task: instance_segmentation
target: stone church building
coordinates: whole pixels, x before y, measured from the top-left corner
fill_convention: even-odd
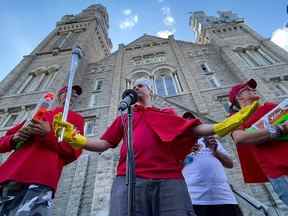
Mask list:
[[[85,55],[81,62],[74,83],[83,86],[83,93],[77,109],[85,118],[85,133],[87,137],[100,136],[117,114],[117,106],[122,93],[126,88],[130,88],[134,80],[140,77],[147,77],[154,81],[154,105],[162,107],[168,106],[175,108],[180,116],[184,111],[192,111],[199,117],[208,122],[216,122],[226,117],[228,105],[227,94],[230,87],[240,81],[254,78],[258,83],[257,92],[266,100],[280,101],[288,97],[288,53],[250,28],[243,19],[229,11],[219,12],[219,17],[209,16],[201,11],[193,13],[190,18],[188,27],[196,33],[196,42],[178,40],[172,35],[167,39],[160,38],[146,34],[126,45],[120,44],[118,50],[111,53],[112,43],[108,35],[109,23],[109,16],[104,6],[97,4],[89,7],[77,15],[66,15],[57,23],[55,29],[28,55],[24,56],[21,62],[0,82],[0,133],[2,134],[15,123],[24,120],[33,109],[44,92],[49,91],[56,92],[65,82],[70,63],[72,46],[80,45]],[[64,169],[55,199],[54,216],[108,216],[110,190],[119,154],[117,148],[101,154],[90,152],[84,152],[78,160]],[[271,184],[244,184],[236,151],[233,142],[228,137],[222,140],[225,147],[234,158],[235,165],[232,170],[227,170],[227,175],[245,215],[288,215],[288,211],[272,190]],[[7,158],[8,154],[0,156],[2,162]]]

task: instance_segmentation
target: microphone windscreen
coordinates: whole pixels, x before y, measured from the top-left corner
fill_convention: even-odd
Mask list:
[[[132,101],[131,105],[132,104],[133,104],[137,102],[137,96],[138,98],[137,93],[135,90],[131,89],[127,89],[123,92],[122,97],[123,100],[126,96],[130,95],[129,96],[131,97]]]

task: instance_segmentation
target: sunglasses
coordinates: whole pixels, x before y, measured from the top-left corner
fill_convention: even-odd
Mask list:
[[[243,88],[242,88],[237,95],[237,96],[243,93],[243,92],[248,90],[250,92],[256,92],[256,89],[252,88],[248,86],[247,86]]]
[[[79,95],[76,91],[72,91],[71,97],[72,96],[78,97]],[[61,96],[67,93],[66,91],[61,93],[57,96]]]
[[[134,86],[133,89],[137,88],[135,87],[142,88],[145,86],[143,84],[138,84]]]

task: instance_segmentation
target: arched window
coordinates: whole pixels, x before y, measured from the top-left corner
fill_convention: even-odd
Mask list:
[[[178,83],[177,74],[175,73],[170,73],[172,72],[168,69],[162,69],[157,73],[156,74],[155,79],[155,83],[156,93],[157,95],[165,97],[169,96],[173,96],[177,95],[177,93],[181,91],[180,83]]]
[[[47,89],[55,78],[56,74],[60,67],[59,65],[51,65],[53,66],[45,67],[41,67],[37,68],[29,73],[27,78],[26,79],[17,91],[17,95],[19,93],[24,93],[36,91],[39,91]]]
[[[243,48],[239,47],[234,50],[241,58],[245,63],[247,65],[251,67],[256,67],[268,65],[271,65],[279,62],[279,60],[277,59],[269,53],[265,51],[260,47],[251,45],[245,48]]]
[[[164,83],[163,78],[164,77],[160,76],[156,78],[155,81],[155,85],[157,93],[159,96],[166,96],[165,86]]]

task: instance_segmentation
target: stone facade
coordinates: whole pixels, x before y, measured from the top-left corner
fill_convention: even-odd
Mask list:
[[[148,77],[154,81],[154,105],[162,107],[169,106],[175,108],[179,115],[186,111],[191,111],[206,121],[211,122],[223,119],[227,114],[227,93],[230,87],[237,82],[251,78],[256,79],[259,85],[258,91],[262,95],[264,100],[272,100],[279,101],[287,97],[288,91],[288,55],[285,51],[255,32],[240,18],[231,12],[220,12],[218,17],[211,17],[202,12],[194,12],[190,19],[190,26],[196,33],[196,43],[177,40],[171,35],[167,40],[146,34],[127,45],[120,44],[116,52],[110,53],[112,45],[107,32],[109,27],[109,19],[106,9],[101,5],[92,5],[77,15],[66,15],[57,23],[56,27],[39,45],[32,53],[24,58],[9,74],[0,84],[0,131],[2,135],[12,124],[25,118],[35,105],[43,93],[47,91],[55,91],[64,85],[69,67],[72,47],[80,44],[85,54],[78,71],[75,82],[83,87],[83,94],[79,103],[76,108],[85,118],[86,123],[85,127],[86,135],[90,137],[98,137],[112,121],[117,114],[117,107],[122,92],[133,84],[134,80],[140,77]],[[65,168],[55,198],[54,215],[84,216],[91,215],[108,216],[110,190],[118,158],[118,148],[107,151],[101,155],[90,152],[84,152],[78,160]],[[288,212],[273,192],[270,184],[245,185],[243,181],[235,147],[228,137],[222,141],[235,160],[235,168],[226,171],[230,181],[235,190],[256,199],[267,207],[271,215],[284,215]],[[246,215],[264,215],[261,210],[257,210],[239,197],[241,206]],[[9,155],[1,155],[3,161]]]

